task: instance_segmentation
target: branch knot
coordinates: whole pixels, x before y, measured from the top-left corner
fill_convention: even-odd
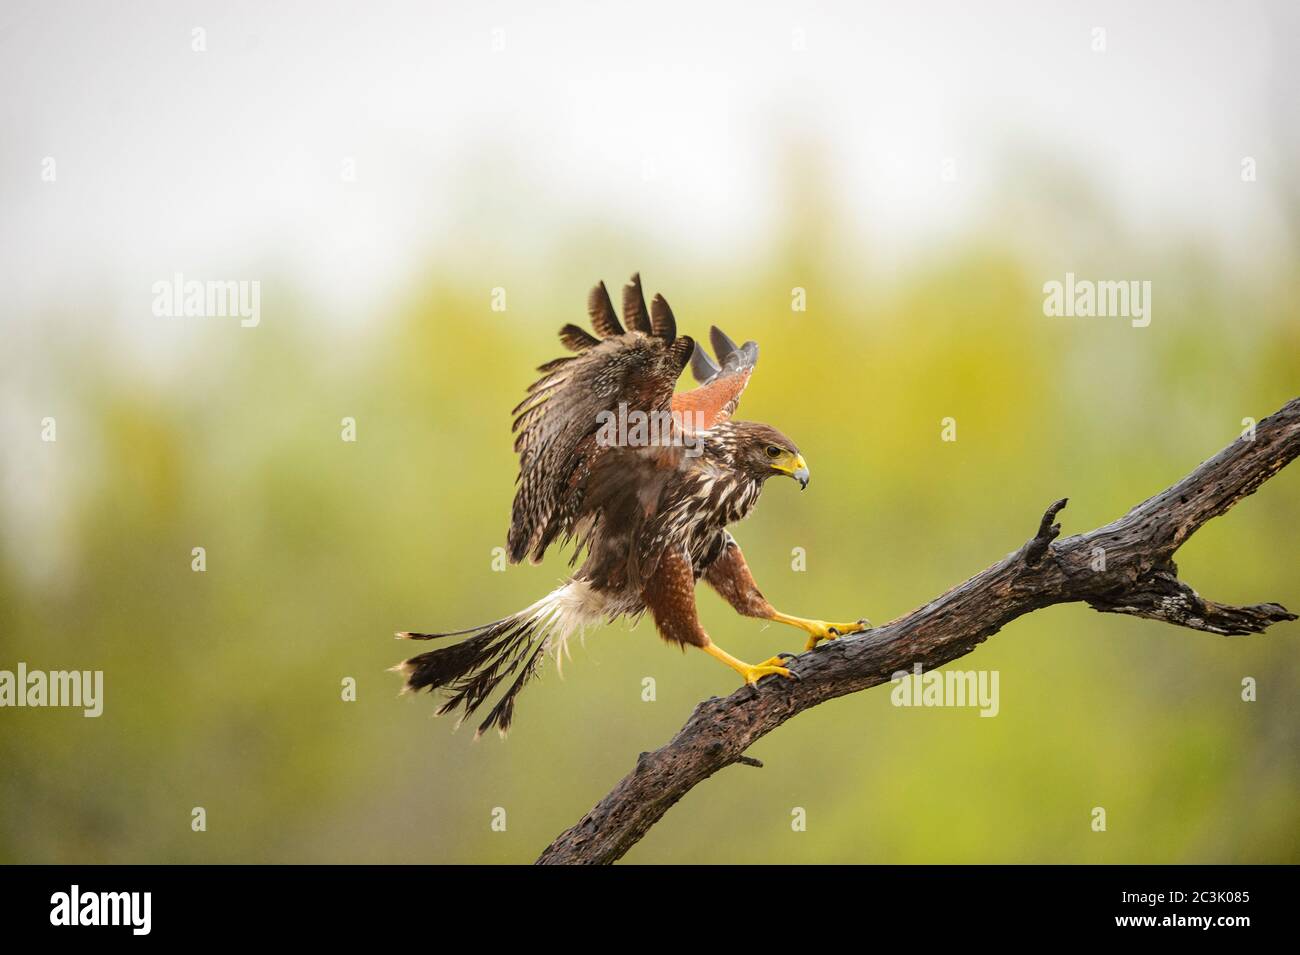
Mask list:
[[[1068,498],[1062,498],[1051,505],[1045,512],[1041,520],[1036,536],[1025,545],[1022,551],[1022,556],[1026,565],[1032,567],[1037,565],[1049,550],[1051,543],[1060,535],[1061,527],[1060,523],[1053,523],[1057,514],[1068,504]]]

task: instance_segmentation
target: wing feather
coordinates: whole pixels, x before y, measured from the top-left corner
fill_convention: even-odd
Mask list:
[[[593,290],[588,300],[593,326],[605,337],[574,356],[551,361],[539,368],[542,374],[514,410],[515,447],[520,455],[520,469],[507,545],[511,561],[540,560],[548,545],[559,535],[572,536],[582,513],[582,494],[593,461],[606,450],[594,439],[606,413],[617,414],[621,404],[629,411],[662,412],[670,410],[674,386],[694,352],[694,342],[686,336],[669,341],[657,336],[621,331],[602,283]]]
[[[685,427],[691,430],[705,430],[731,418],[737,407],[742,393],[747,385],[758,358],[758,345],[750,340],[739,346],[714,325],[709,334],[719,361],[714,362],[700,344],[696,342],[691,360],[693,374],[700,383],[699,387],[673,396],[671,410],[679,414]]]
[[[676,322],[670,307],[662,295],[656,294],[651,304],[651,329],[653,335],[671,343],[676,338]]]
[[[639,273],[635,273],[629,281],[624,286],[622,292],[623,318],[629,329],[649,334],[652,332],[652,323],[647,311]]]
[[[574,324],[567,324],[560,329],[560,338],[565,347],[574,352],[581,352],[599,344],[599,340],[584,329]]]
[[[592,289],[589,294],[587,306],[589,315],[595,330],[601,338],[609,338],[624,334],[624,329],[620,324],[607,290],[603,281]]]

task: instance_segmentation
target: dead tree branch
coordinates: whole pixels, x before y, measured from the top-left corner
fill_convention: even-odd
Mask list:
[[[1258,425],[1254,440],[1238,439],[1176,484],[1130,510],[1124,517],[1088,533],[1058,540],[1060,525],[1054,522],[1067,500],[1056,501],[1044,514],[1035,536],[1017,551],[924,606],[869,632],[828,642],[789,661],[800,681],[767,678],[761,685],[700,703],[681,730],[661,749],[641,754],[634,769],[576,824],[558,837],[540,856],[539,864],[609,864],[620,858],[687,792],[722,768],[735,763],[757,764],[743,754],[754,742],[800,712],[828,700],[890,681],[894,674],[920,664],[929,671],[965,655],[1017,617],[1054,604],[1083,601],[1099,611],[1140,616],[1221,635],[1257,634],[1273,623],[1298,619],[1275,602],[1237,607],[1206,600],[1178,578],[1172,555],[1204,523],[1225,512],[1300,454],[1300,401],[1299,397]]]

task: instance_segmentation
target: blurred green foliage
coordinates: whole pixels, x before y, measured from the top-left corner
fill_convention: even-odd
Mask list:
[[[1066,494],[1065,534],[1095,527],[1172,482],[1237,436],[1244,416],[1263,417],[1300,392],[1300,326],[1294,282],[1265,288],[1172,241],[1163,249],[1122,237],[1096,256],[1062,245],[1026,252],[999,214],[900,273],[878,265],[824,199],[798,202],[768,252],[701,263],[650,242],[570,223],[546,262],[487,264],[488,225],[458,253],[419,261],[408,296],[341,325],[316,320],[287,287],[265,289],[262,325],[128,316],[172,347],[160,368],[118,356],[112,329],[84,311],[50,316],[49,337],[6,359],[33,411],[4,441],[11,516],[0,556],[0,665],[105,670],[105,716],[17,709],[0,713],[0,859],[11,862],[526,862],[608,790],[642,751],[663,744],[701,698],[734,690],[734,675],[704,656],[664,646],[648,621],[590,631],[559,678],[553,668],[523,696],[516,728],[505,742],[432,718],[432,700],[397,696],[395,629],[448,629],[494,619],[533,600],[566,574],[566,555],[493,573],[493,548],[503,544],[515,474],[508,415],[540,362],[559,355],[555,328],[582,317],[586,289],[600,277],[614,288],[635,268],[673,303],[682,331],[701,337],[711,322],[762,345],[762,359],[739,416],[773,423],[799,442],[813,470],[809,492],[775,481],[738,537],[768,598],[790,613],[887,620],[927,601],[1023,543],[1050,501]],[[1280,625],[1262,637],[1223,639],[1065,605],[1023,617],[956,665],[1001,671],[1001,713],[893,708],[886,687],[817,707],[756,745],[766,769],[732,768],[696,788],[627,858],[644,862],[1300,862],[1299,624]],[[1179,556],[1185,579],[1215,600],[1300,605],[1293,532],[1300,523],[1300,468],[1291,468],[1196,536]],[[1041,284],[1065,273],[1155,280],[1153,324],[1043,317]],[[751,661],[800,645],[800,633],[740,618],[701,588],[702,617],[717,643]],[[1105,219],[1103,210],[1060,209],[1060,234]],[[57,408],[59,441],[42,445],[36,424]],[[358,442],[340,441],[341,417],[357,418]],[[488,309],[494,285],[508,288],[508,311]],[[1259,702],[1240,701],[1243,677],[1259,680]],[[191,807],[207,809],[208,832],[190,831]],[[1106,807],[1108,832],[1090,831],[1092,807]],[[807,288],[807,312],[790,311],[793,286]],[[207,548],[207,572],[190,571],[193,546]],[[958,441],[939,440],[943,417],[957,418]],[[45,501],[27,522],[15,494]],[[791,571],[791,548],[807,549],[807,573]],[[791,832],[792,808],[807,809],[807,832]],[[358,701],[340,700],[341,679],[357,680]],[[490,830],[493,807],[507,809],[507,831]],[[642,702],[644,677],[656,679],[657,700]]]

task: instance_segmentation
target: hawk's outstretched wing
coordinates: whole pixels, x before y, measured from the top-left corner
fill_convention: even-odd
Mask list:
[[[685,428],[696,431],[706,430],[716,424],[727,420],[733,415],[757,361],[758,347],[754,341],[748,341],[741,347],[714,325],[709,333],[718,361],[712,360],[705,349],[696,343],[691,362],[692,373],[700,384],[696,389],[675,395],[672,400],[672,411],[679,414]]]
[[[693,339],[676,336],[675,322],[666,302],[657,295],[648,311],[636,275],[623,291],[623,315],[630,331],[621,325],[603,282],[595,287],[588,298],[588,311],[598,338],[575,325],[566,325],[560,332],[561,341],[577,355],[557,359],[538,368],[544,375],[528,389],[528,396],[514,410],[515,449],[520,455],[520,471],[508,539],[509,557],[514,563],[527,556],[538,562],[556,535],[572,536],[584,511],[583,503],[594,462],[610,449],[597,443],[604,413],[619,415],[621,404],[625,412],[663,413],[670,412],[674,385],[695,349]],[[646,476],[640,471],[655,465],[649,458],[608,477],[610,481],[642,482]],[[623,493],[619,499],[636,498],[636,494]]]

